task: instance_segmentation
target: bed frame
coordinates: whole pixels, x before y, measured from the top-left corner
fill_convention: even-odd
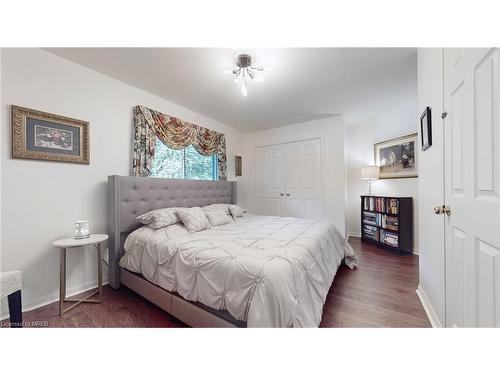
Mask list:
[[[203,206],[216,203],[229,203],[236,204],[236,182],[226,181],[206,181],[167,179],[113,175],[108,177],[108,212],[109,254],[109,283],[112,288],[117,289],[122,285],[126,286],[180,320],[193,327],[237,327],[246,326],[245,322],[235,320],[226,311],[218,311],[198,303],[191,302],[148,281],[140,275],[127,271],[119,266],[119,261],[124,253],[123,245],[127,236],[141,225],[135,218],[140,215],[151,210],[168,207],[186,207]]]

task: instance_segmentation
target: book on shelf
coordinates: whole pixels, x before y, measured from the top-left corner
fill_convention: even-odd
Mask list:
[[[363,223],[371,225],[377,225],[378,221],[377,214],[375,213],[368,212],[364,212],[363,215]]]
[[[382,229],[380,232],[380,242],[382,242],[393,247],[398,247],[399,245],[399,239],[398,235],[391,232],[386,231]]]
[[[387,199],[383,197],[371,197],[365,196],[363,202],[363,206],[364,210],[379,212],[384,213],[390,213],[397,214],[397,207],[398,203],[397,199]]]
[[[373,226],[368,225],[364,225],[363,228],[363,236],[370,239],[377,241],[379,241],[379,235],[378,228]]]
[[[363,223],[365,224],[372,225],[397,231],[399,226],[398,225],[399,220],[398,217],[390,216],[381,213],[369,212],[363,212]]]
[[[392,198],[394,199],[388,199],[387,206],[387,210],[386,212],[388,213],[397,215],[399,211],[399,201],[400,200]]]
[[[397,231],[399,227],[399,221],[398,217],[389,216],[385,216],[385,228]]]

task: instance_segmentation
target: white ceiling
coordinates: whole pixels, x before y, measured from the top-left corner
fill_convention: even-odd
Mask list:
[[[416,48],[303,48],[249,49],[187,48],[49,48],[50,52],[168,100],[236,128],[244,133],[338,115],[344,115],[347,123],[360,121],[369,116],[416,95]],[[240,88],[224,70],[233,68],[234,55],[238,53],[248,53],[257,58],[259,65],[271,67],[272,71],[262,73],[265,82],[253,82],[249,84],[247,98],[241,94]]]

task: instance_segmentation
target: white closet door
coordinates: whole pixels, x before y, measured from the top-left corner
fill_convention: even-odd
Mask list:
[[[285,160],[284,147],[281,145],[272,145],[274,146],[256,147],[256,191],[258,213],[262,215],[279,216],[285,216],[284,196],[285,186]]]
[[[305,218],[324,218],[324,205],[322,199],[322,184],[321,147],[321,143],[319,139],[296,142],[286,144],[286,181],[285,185],[286,203],[286,215],[289,216]]]
[[[256,192],[258,213],[264,215],[301,217],[324,219],[323,184],[321,157],[321,141],[317,139],[262,147],[256,147]]]
[[[446,326],[477,326],[500,327],[500,280],[499,229],[499,165],[498,144],[494,141],[498,139],[500,110],[499,73],[499,49],[482,49],[456,48],[445,50],[444,58],[445,90],[445,109],[448,113],[445,122],[445,203],[451,210],[451,214],[445,218],[446,238]]]

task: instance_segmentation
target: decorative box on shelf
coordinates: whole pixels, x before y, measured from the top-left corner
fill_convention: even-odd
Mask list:
[[[391,197],[367,195],[361,195],[361,240],[383,248],[397,251],[411,253],[413,241],[413,202],[411,197]]]

